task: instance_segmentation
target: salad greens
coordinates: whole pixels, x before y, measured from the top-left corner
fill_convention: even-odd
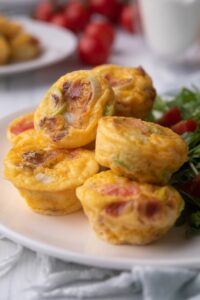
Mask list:
[[[162,114],[169,110],[170,108],[175,107],[179,107],[181,111],[181,114],[183,119],[193,119],[199,121],[200,121],[200,90],[194,87],[194,88],[195,89],[191,90],[184,88],[182,89],[179,94],[177,94],[175,98],[174,98],[169,101],[165,101],[160,97],[158,96],[154,104],[153,110],[162,113]]]
[[[194,87],[192,90],[184,88],[172,99],[166,101],[160,97],[157,97],[151,114],[146,120],[154,122],[159,118],[155,116],[161,115],[161,116],[172,108],[177,107],[180,109],[182,118],[183,120],[192,119],[197,121],[198,125],[197,129],[193,132],[186,132],[182,134],[182,138],[187,142],[189,149],[188,161],[174,174],[172,178],[170,183],[180,192],[185,201],[185,208],[181,216],[177,222],[177,225],[187,224],[187,235],[193,235],[200,234],[200,197],[197,197],[185,191],[184,185],[189,182],[194,178],[198,178],[199,180],[197,183],[199,184],[198,190],[200,195],[200,90]]]

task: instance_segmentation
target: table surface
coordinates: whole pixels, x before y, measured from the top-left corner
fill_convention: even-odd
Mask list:
[[[70,71],[83,68],[74,53],[71,57],[59,64],[35,71],[0,79],[0,118],[18,110],[37,105],[42,98],[45,92],[53,82],[63,74]],[[134,38],[129,34],[118,32],[116,41],[113,53],[108,63],[117,63],[122,65],[133,66],[142,65],[153,77],[156,88],[160,91],[182,85],[188,80],[186,75],[190,74],[193,79],[198,80],[199,74],[196,69],[183,66],[176,68],[176,74],[173,67],[166,66],[162,61],[158,60],[149,52],[147,48],[143,47],[143,41],[138,37]],[[27,300],[26,296],[23,291],[37,277],[40,272],[40,261],[37,254],[27,249],[25,249],[21,258],[16,267],[0,280],[0,300],[22,299]],[[15,246],[13,243],[7,240],[0,240],[0,261],[13,251]],[[175,80],[178,74],[179,81]]]

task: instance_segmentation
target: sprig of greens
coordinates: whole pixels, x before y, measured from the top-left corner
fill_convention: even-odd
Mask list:
[[[175,97],[169,100],[169,98],[165,98],[165,99],[159,96],[158,95],[154,104],[152,113],[148,116],[147,120],[150,121],[156,121],[158,113],[161,116],[171,108],[173,107],[177,107],[180,109],[181,113],[183,119],[192,119],[197,121],[200,122],[200,91],[196,87],[192,90],[185,88],[183,88]]]
[[[182,137],[188,145],[189,151],[188,160],[173,176],[171,180],[171,184],[175,186],[179,191],[184,199],[186,204],[183,212],[177,223],[179,225],[187,222],[188,227],[187,232],[187,236],[199,234],[200,236],[200,198],[195,197],[189,194],[182,190],[183,184],[190,180],[200,173],[200,90],[194,87],[192,90],[184,88],[172,99],[164,99],[160,97],[157,97],[151,114],[147,119],[149,121],[153,121],[153,122],[157,120],[157,114],[162,115],[166,112],[173,107],[177,107],[180,109],[182,118],[183,120],[192,119],[197,121],[198,127],[195,132],[188,132],[183,134]]]
[[[200,173],[200,124],[195,132],[188,132],[183,134],[182,137],[186,142],[188,144],[189,152],[188,157],[188,161],[173,175],[172,180],[172,184],[177,185],[183,184],[185,182],[191,179]]]

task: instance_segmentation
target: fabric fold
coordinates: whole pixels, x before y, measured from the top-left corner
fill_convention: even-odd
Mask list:
[[[15,244],[15,248],[13,252],[2,259],[0,261],[0,278],[4,276],[15,267],[17,263],[20,259],[22,255],[23,251],[23,247],[21,245],[17,244]],[[1,233],[0,238],[0,239],[4,239],[5,238]]]

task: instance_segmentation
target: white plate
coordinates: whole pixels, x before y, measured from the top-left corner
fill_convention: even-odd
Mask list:
[[[30,33],[37,37],[41,43],[42,51],[41,55],[34,59],[26,62],[15,63],[2,66],[0,66],[0,76],[8,75],[12,75],[18,73],[32,70],[40,68],[59,62],[67,57],[75,51],[77,42],[75,35],[69,31],[65,29],[42,22],[31,20],[23,17],[13,19],[21,24],[26,32]]]
[[[0,231],[10,238],[34,250],[42,252],[65,260],[102,267],[121,269],[126,268],[130,268],[134,265],[152,265],[175,266],[182,267],[187,266],[196,268],[200,266],[200,257],[199,253],[200,245],[200,238],[194,238],[189,240],[185,239],[183,228],[175,228],[161,240],[151,245],[145,246],[116,246],[110,245],[98,239],[90,228],[86,218],[82,212],[76,213],[66,216],[59,217],[45,216],[34,213],[29,209],[12,184],[3,179],[3,170],[2,161],[5,154],[10,146],[6,139],[5,132],[7,124],[15,117],[28,111],[23,111],[5,118],[0,121],[0,134],[1,138],[0,159]]]
[[[0,0],[0,5],[4,5],[11,6],[15,7],[15,6],[20,4],[25,5],[27,2],[27,0]],[[28,0],[28,3],[31,4],[37,4],[39,0]]]

